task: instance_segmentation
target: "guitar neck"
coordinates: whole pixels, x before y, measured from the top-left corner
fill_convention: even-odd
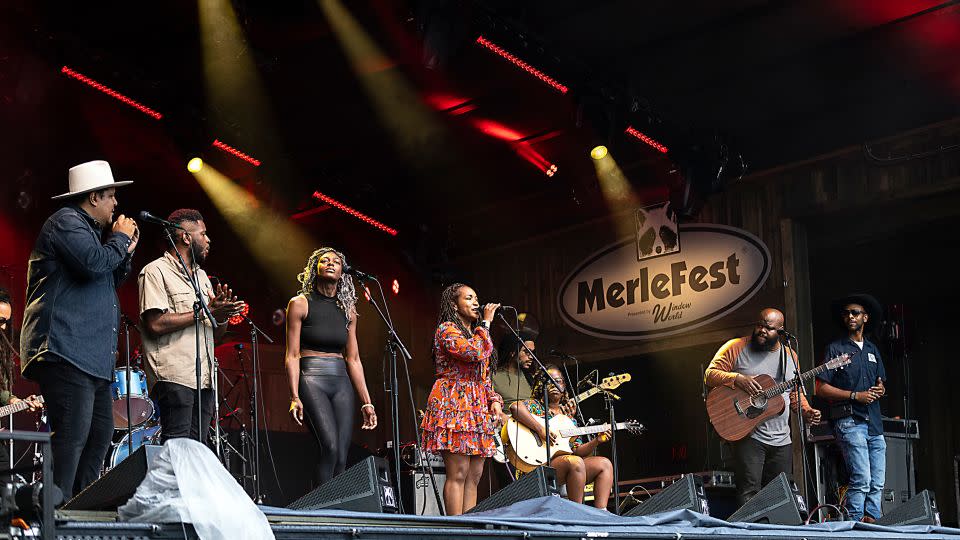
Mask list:
[[[610,430],[610,423],[605,424],[560,430],[560,435],[566,438],[583,435],[587,435],[601,433]],[[626,429],[631,426],[625,422],[616,423],[616,429],[621,430]]]
[[[4,417],[24,410],[30,407],[25,401],[19,401],[19,402],[1,407],[0,408],[0,417]]]
[[[600,392],[600,388],[596,387],[593,387],[581,393],[576,396],[576,401],[582,401]]]
[[[765,397],[770,398],[774,396],[779,395],[791,390],[796,386],[798,381],[795,377],[791,379],[783,382],[767,389],[764,393]],[[828,366],[826,363],[818,366],[800,375],[799,379],[804,382],[828,370]]]

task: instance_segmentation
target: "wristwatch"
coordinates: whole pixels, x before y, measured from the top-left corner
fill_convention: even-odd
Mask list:
[[[851,390],[849,399],[853,401],[857,400],[856,399],[856,392]]]
[[[488,330],[490,329],[490,322],[485,320],[484,320],[480,322],[480,326],[481,326]]]

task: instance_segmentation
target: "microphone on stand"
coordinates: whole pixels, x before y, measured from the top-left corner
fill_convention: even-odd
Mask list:
[[[145,210],[142,210],[138,216],[141,221],[170,228],[174,228],[184,230],[180,225],[174,223],[156,216]]]
[[[370,280],[377,281],[377,279],[374,275],[363,272],[359,270],[354,267],[347,265],[343,265],[343,273],[351,275],[361,280]]]
[[[785,329],[782,328],[777,330],[777,331],[779,335],[788,339],[797,340],[797,337]]]

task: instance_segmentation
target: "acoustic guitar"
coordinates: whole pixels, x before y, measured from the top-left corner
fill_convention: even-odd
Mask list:
[[[738,441],[750,434],[760,423],[774,416],[781,414],[786,404],[782,394],[795,388],[797,381],[796,377],[778,384],[773,378],[766,374],[753,377],[764,388],[761,392],[753,396],[738,388],[719,386],[712,389],[706,398],[706,407],[710,421],[719,435],[727,441]],[[809,380],[821,373],[848,365],[851,361],[849,354],[842,354],[800,375],[800,381]]]
[[[531,471],[547,462],[545,444],[539,435],[511,417],[502,429],[502,437],[508,442],[505,446],[505,452],[511,463],[515,468],[526,473]],[[610,423],[581,427],[577,427],[573,420],[565,415],[556,415],[550,418],[550,430],[558,434],[556,441],[550,443],[551,458],[574,453],[570,440],[573,437],[610,431],[611,427]],[[616,423],[615,430],[626,430],[632,434],[641,434],[645,428],[635,420]],[[534,416],[541,425],[545,424],[543,418]]]
[[[24,399],[15,403],[0,407],[0,418],[4,418],[8,416],[28,409],[30,406]],[[42,405],[44,402],[42,395],[34,396],[34,400],[38,403]],[[0,426],[0,430],[5,430],[6,428]]]
[[[578,403],[604,390],[610,390],[618,388],[622,383],[629,382],[632,377],[628,372],[622,374],[609,376],[601,380],[600,384],[589,389],[577,395],[576,400]],[[499,434],[495,434],[494,439],[495,439],[496,449],[492,458],[499,463],[506,463],[508,458],[505,452],[502,440]]]

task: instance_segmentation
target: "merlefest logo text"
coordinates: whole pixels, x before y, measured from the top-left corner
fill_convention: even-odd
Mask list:
[[[579,331],[595,336],[616,339],[646,339],[685,332],[713,321],[737,308],[757,292],[769,274],[770,262],[769,251],[761,241],[746,231],[725,226],[697,224],[680,226],[683,248],[680,252],[638,262],[633,239],[621,241],[590,256],[565,280],[558,297],[560,313],[565,322]]]

